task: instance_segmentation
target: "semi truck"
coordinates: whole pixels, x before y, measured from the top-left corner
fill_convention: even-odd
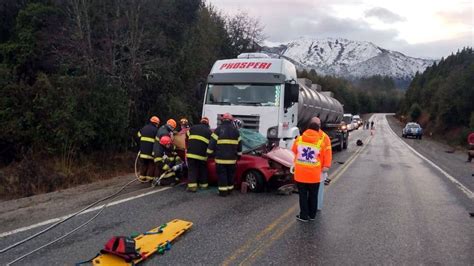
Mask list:
[[[269,142],[284,148],[290,148],[295,138],[305,130],[311,118],[315,116],[321,118],[322,128],[331,138],[333,149],[340,150],[347,148],[349,134],[346,126],[342,120],[344,112],[342,104],[332,96],[332,92],[324,92],[319,85],[313,84],[307,79],[298,79],[295,65],[286,59],[280,58],[270,58],[267,54],[256,53],[240,54],[236,59],[219,60],[215,62],[207,79],[206,89],[203,104],[202,115],[209,117],[211,129],[219,125],[222,114],[229,112],[234,118],[242,120],[244,128],[256,131],[268,138]]]

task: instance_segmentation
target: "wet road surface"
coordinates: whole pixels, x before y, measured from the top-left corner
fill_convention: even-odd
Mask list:
[[[460,190],[439,171],[408,149],[399,137],[392,132],[384,115],[378,114],[373,117],[377,126],[373,136],[366,130],[358,130],[351,133],[351,142],[347,151],[335,154],[330,176],[334,181],[326,187],[324,208],[313,222],[303,223],[294,220],[298,212],[297,195],[283,196],[272,193],[244,194],[235,191],[231,197],[219,198],[216,188],[194,194],[185,192],[183,187],[176,187],[109,207],[92,223],[68,238],[22,260],[18,265],[58,265],[71,264],[93,257],[112,235],[129,235],[135,232],[142,232],[176,218],[192,221],[194,225],[191,230],[179,239],[166,255],[153,257],[145,265],[163,264],[249,265],[275,264],[279,265],[298,264],[449,264],[474,265],[474,218],[469,217],[468,210],[472,205],[472,198]],[[54,239],[91,218],[95,211],[75,218],[40,237],[0,256],[0,263],[4,264],[36,247]],[[0,249],[44,228],[37,228],[0,238]],[[361,147],[354,146],[357,139],[364,139],[365,145]]]

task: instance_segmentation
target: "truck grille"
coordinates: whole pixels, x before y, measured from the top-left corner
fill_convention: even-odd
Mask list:
[[[234,119],[238,119],[242,121],[243,123],[243,128],[256,131],[258,132],[259,130],[259,126],[260,118],[259,116],[249,115],[233,115]],[[222,114],[218,114],[217,117],[217,125],[218,127],[221,123],[221,119]]]

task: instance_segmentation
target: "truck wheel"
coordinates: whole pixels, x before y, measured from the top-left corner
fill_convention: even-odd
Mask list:
[[[265,181],[263,176],[259,171],[255,170],[248,170],[244,175],[244,176],[243,180],[249,184],[248,189],[252,192],[262,192],[264,189]]]

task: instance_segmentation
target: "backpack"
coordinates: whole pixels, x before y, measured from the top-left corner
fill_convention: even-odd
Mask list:
[[[101,250],[101,253],[106,253],[113,254],[122,258],[127,262],[130,262],[141,257],[139,253],[136,250],[136,244],[134,239],[129,237],[121,236],[115,236],[110,239],[105,245],[104,249]]]

